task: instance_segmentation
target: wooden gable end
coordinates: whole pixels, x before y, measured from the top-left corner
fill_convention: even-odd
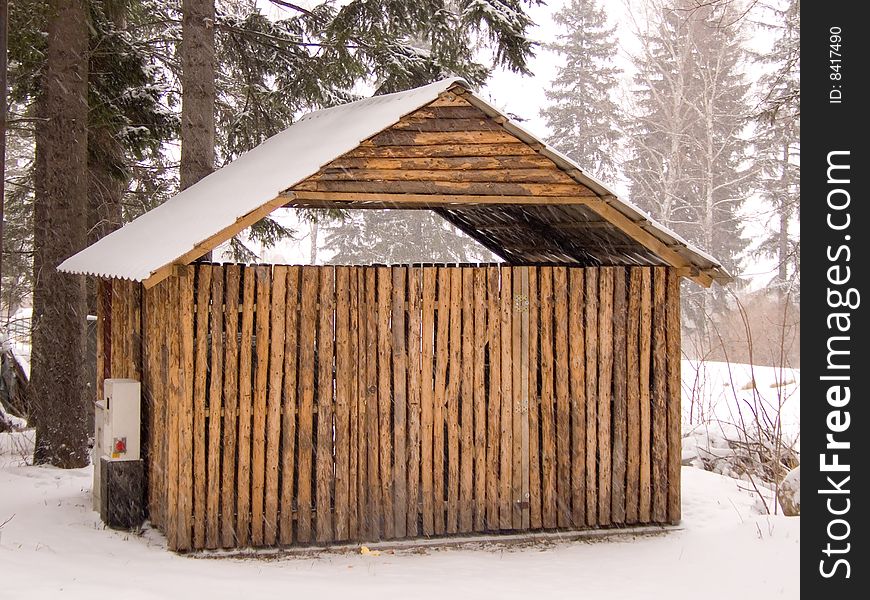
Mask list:
[[[294,207],[313,207],[345,203],[358,208],[421,207],[449,204],[581,204],[597,196],[593,191],[576,181],[549,159],[505,129],[503,117],[491,117],[460,96],[447,94],[403,118],[398,123],[363,142],[360,146],[325,166],[316,174],[291,188]]]

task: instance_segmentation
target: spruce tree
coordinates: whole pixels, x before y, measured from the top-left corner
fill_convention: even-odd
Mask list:
[[[618,174],[619,108],[611,96],[617,85],[620,71],[612,64],[616,53],[615,27],[608,27],[606,15],[595,0],[572,0],[554,15],[554,22],[562,28],[556,43],[549,46],[561,56],[563,62],[545,94],[551,105],[540,111],[552,133],[548,141],[594,175],[605,180],[614,180]]]

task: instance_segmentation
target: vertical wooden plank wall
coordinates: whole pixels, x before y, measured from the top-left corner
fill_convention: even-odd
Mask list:
[[[182,551],[206,548],[362,541],[473,532],[576,528],[679,521],[679,278],[671,269],[632,267],[248,267],[195,264],[144,293],[138,284],[117,281],[100,283],[100,376],[142,377],[146,407],[148,499],[152,522],[166,533],[171,548]]]

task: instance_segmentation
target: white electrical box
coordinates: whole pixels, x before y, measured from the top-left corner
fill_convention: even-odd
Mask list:
[[[95,404],[95,428],[93,462],[95,466],[94,471],[93,502],[95,511],[100,509],[100,461],[103,456],[111,460],[140,460],[141,413],[140,408],[141,386],[135,379],[104,379],[102,399]]]
[[[104,456],[110,460],[139,460],[139,443],[141,427],[140,408],[141,385],[134,379],[105,379],[103,383],[103,399],[97,402],[94,414],[94,485],[93,492],[94,510],[100,511],[100,499],[102,485],[100,479],[100,459]]]
[[[103,400],[97,403],[97,411],[102,410],[102,437],[98,431],[96,437],[101,447],[100,456],[106,456],[113,460],[138,460],[140,456],[140,433],[141,429],[140,408],[140,395],[141,387],[139,382],[131,379],[105,379]]]

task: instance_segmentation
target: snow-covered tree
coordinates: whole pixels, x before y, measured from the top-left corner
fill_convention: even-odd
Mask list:
[[[756,60],[770,70],[758,83],[761,109],[756,119],[757,132],[754,136],[755,158],[760,174],[758,185],[759,192],[770,208],[766,215],[765,235],[758,249],[759,254],[776,258],[777,271],[773,285],[782,292],[789,291],[796,296],[799,292],[800,270],[800,244],[798,230],[800,189],[800,0],[787,0],[782,6],[768,9],[773,21],[764,27],[773,30],[776,35],[771,52],[756,56]]]
[[[550,104],[541,113],[552,133],[549,143],[569,156],[594,175],[607,180],[614,180],[618,173],[619,109],[612,95],[618,84],[619,69],[612,65],[617,49],[614,27],[608,26],[606,14],[596,0],[572,0],[553,16],[560,29],[557,42],[550,45],[563,61],[546,94]]]

